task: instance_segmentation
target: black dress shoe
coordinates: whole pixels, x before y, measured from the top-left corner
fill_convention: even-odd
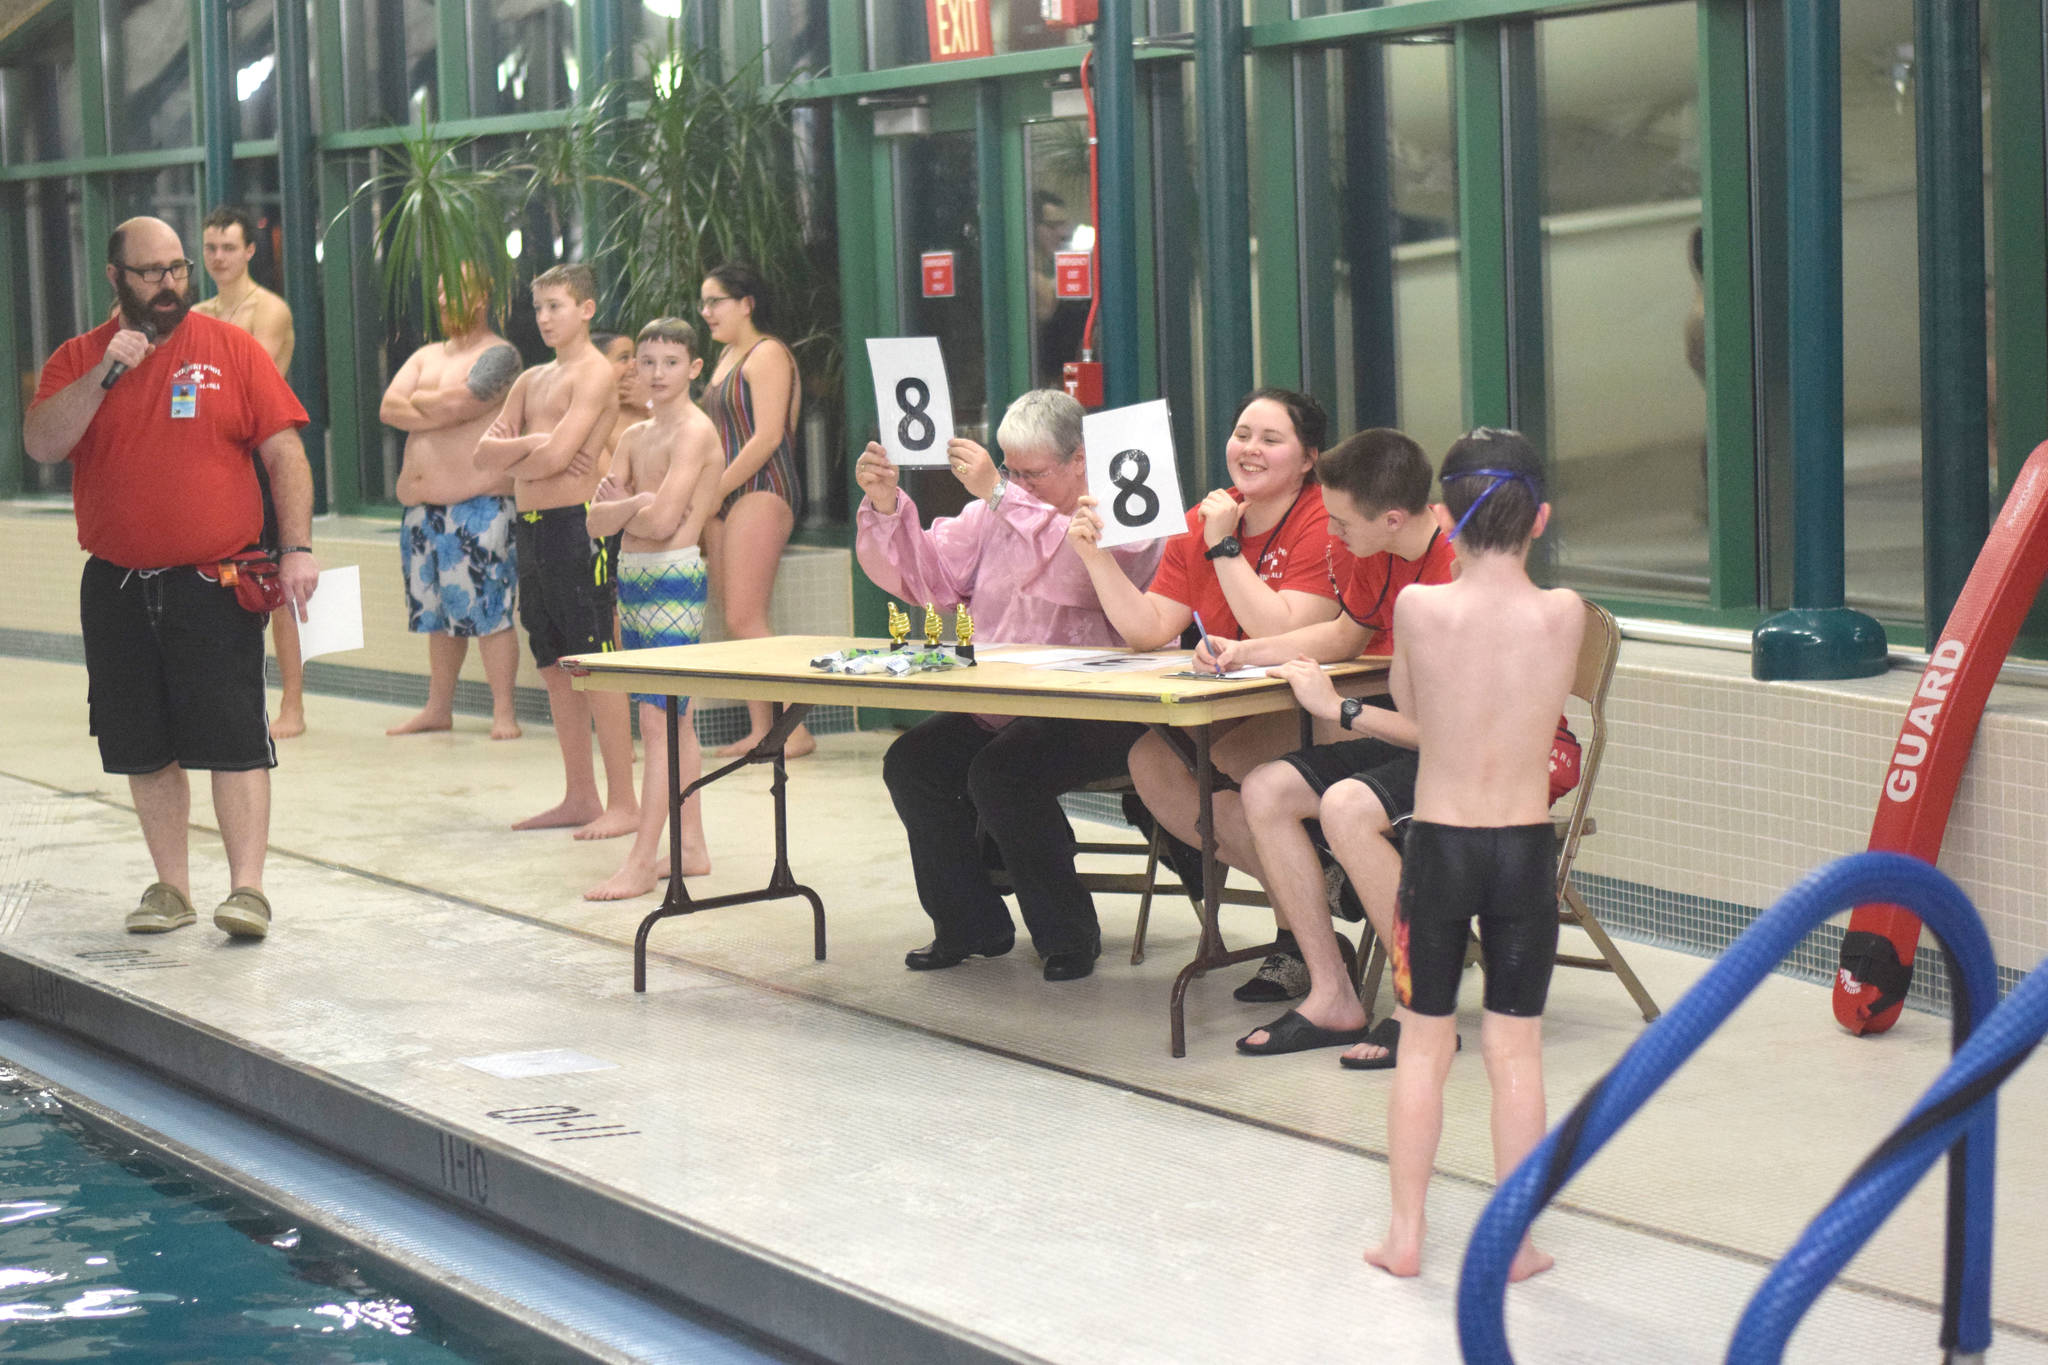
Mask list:
[[[1049,954],[1043,959],[1043,976],[1046,981],[1064,981],[1081,979],[1091,975],[1101,950],[1100,932],[1096,931],[1091,934],[1085,947]]]
[[[1009,953],[1014,945],[1014,931],[983,945],[965,949],[953,949],[936,939],[925,947],[908,952],[904,959],[906,968],[912,971],[929,971],[950,968],[960,964],[972,956],[997,957]]]

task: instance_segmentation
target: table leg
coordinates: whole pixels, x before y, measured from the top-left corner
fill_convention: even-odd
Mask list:
[[[647,943],[653,925],[665,918],[739,904],[802,897],[810,902],[814,919],[815,958],[822,961],[825,955],[825,934],[822,901],[814,890],[795,881],[787,860],[787,818],[784,743],[811,709],[810,703],[775,705],[770,731],[752,751],[728,764],[703,775],[686,789],[681,786],[679,772],[680,701],[671,697],[667,713],[671,855],[671,881],[660,907],[643,918],[635,935],[632,985],[636,992],[645,992]],[[681,872],[679,842],[682,804],[689,796],[745,766],[764,762],[773,763],[772,783],[777,859],[768,886],[759,890],[702,899],[691,898]]]
[[[1214,817],[1215,775],[1209,726],[1192,726],[1178,731],[1158,725],[1152,727],[1178,752],[1196,780],[1198,800],[1197,825],[1202,847],[1203,895],[1200,911],[1202,924],[1196,956],[1177,975],[1170,996],[1171,1056],[1186,1056],[1184,998],[1193,981],[1213,969],[1263,957],[1277,949],[1277,941],[1229,951],[1220,932],[1220,905],[1225,868],[1218,859]],[[1310,734],[1308,722],[1304,719],[1304,735]]]

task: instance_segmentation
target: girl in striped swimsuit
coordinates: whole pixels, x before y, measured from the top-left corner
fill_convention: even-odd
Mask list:
[[[762,330],[768,325],[768,303],[760,278],[750,267],[734,263],[714,268],[700,286],[700,310],[712,340],[723,348],[700,404],[719,430],[728,462],[719,483],[720,511],[706,526],[703,540],[714,592],[718,594],[726,631],[732,638],[758,638],[772,634],[767,612],[779,561],[803,502],[792,441],[801,406],[801,376],[789,346]],[[766,702],[749,702],[749,734],[719,752],[723,756],[742,755],[766,737],[771,711]],[[800,725],[784,744],[787,757],[810,753],[816,742]]]

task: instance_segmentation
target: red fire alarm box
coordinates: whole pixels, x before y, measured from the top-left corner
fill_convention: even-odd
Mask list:
[[[1096,22],[1099,16],[1098,0],[1040,0],[1042,20],[1048,28],[1070,28]]]
[[[955,253],[951,250],[923,252],[921,257],[922,296],[927,299],[938,298],[951,298],[955,296]]]
[[[929,57],[933,62],[994,55],[989,0],[926,0]]]
[[[1063,365],[1063,388],[1085,408],[1092,410],[1102,407],[1103,400],[1103,367],[1099,362],[1071,361]]]
[[[1054,253],[1055,297],[1062,299],[1090,299],[1093,295],[1091,253],[1086,251],[1062,251]]]

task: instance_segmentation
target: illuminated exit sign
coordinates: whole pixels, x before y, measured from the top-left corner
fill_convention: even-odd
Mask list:
[[[988,0],[926,0],[930,59],[935,62],[965,58],[993,56],[994,52]]]

